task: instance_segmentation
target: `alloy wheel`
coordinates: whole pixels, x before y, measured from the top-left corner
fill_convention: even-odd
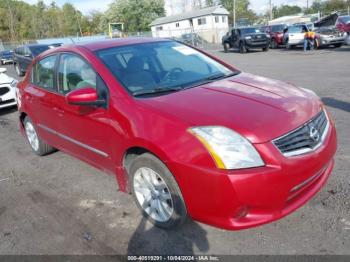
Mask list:
[[[31,146],[34,151],[38,151],[39,149],[39,140],[35,129],[32,123],[31,122],[27,122],[25,125],[25,129],[27,138]]]
[[[142,209],[146,213],[152,218],[156,221],[161,222],[165,222],[169,220],[173,214],[174,210],[173,202],[171,194],[169,189],[167,185],[160,175],[153,170],[145,167],[140,167],[136,172],[133,179],[133,185],[136,198]]]

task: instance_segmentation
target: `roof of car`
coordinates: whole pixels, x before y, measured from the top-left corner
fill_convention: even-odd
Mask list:
[[[155,38],[150,38],[152,37],[147,38],[143,37],[138,37],[136,38],[125,38],[111,39],[99,41],[90,42],[86,43],[79,43],[75,45],[86,47],[84,48],[86,48],[92,51],[93,51],[110,48],[112,47],[123,46],[131,45],[136,44],[146,43],[164,41],[170,41],[169,39]]]
[[[62,45],[62,46],[50,49],[40,54],[37,58],[39,59],[48,55],[55,53],[64,52],[77,48],[84,48],[89,50],[93,52],[99,50],[107,49],[109,48],[121,46],[125,46],[137,44],[168,41],[172,41],[171,39],[159,38],[149,38],[139,37],[137,38],[127,38],[109,39],[90,42],[79,43],[66,45]]]

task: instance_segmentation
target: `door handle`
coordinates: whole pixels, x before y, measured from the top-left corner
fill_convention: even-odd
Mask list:
[[[63,115],[64,114],[64,110],[58,107],[55,107],[52,109],[60,115]]]

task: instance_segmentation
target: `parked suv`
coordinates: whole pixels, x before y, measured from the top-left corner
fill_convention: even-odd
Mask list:
[[[0,61],[1,65],[4,65],[8,63],[12,63],[13,61],[13,51],[11,50],[4,50],[0,52]]]
[[[305,24],[296,24],[298,25],[293,25],[288,27],[285,34],[284,35],[284,42],[286,43],[286,47],[287,49],[291,49],[297,46],[303,46],[304,43],[305,33],[310,31],[309,27]]]
[[[24,76],[28,66],[29,66],[34,58],[43,52],[51,48],[50,47],[49,45],[37,44],[28,44],[30,45],[25,45],[18,47],[14,50],[14,65],[16,72],[18,76]]]
[[[231,32],[228,32],[222,39],[222,44],[226,53],[231,48],[237,48],[240,53],[245,53],[252,49],[261,49],[264,51],[268,51],[270,43],[270,37],[265,33],[261,32],[259,28],[253,27],[248,27],[244,28],[232,28]]]
[[[275,25],[271,25],[262,27],[262,31],[269,35],[270,35],[270,48],[277,48],[282,45],[284,45],[283,36],[284,36],[284,32],[287,27],[287,25],[283,24],[279,24]]]
[[[131,193],[144,216],[159,227],[170,228],[181,225],[189,217],[195,220],[230,230],[250,228],[280,219],[303,205],[324,186],[333,168],[336,148],[336,132],[333,121],[319,97],[311,90],[300,88],[287,83],[243,72],[213,56],[175,41],[164,39],[134,38],[89,43],[51,49],[36,58],[24,80],[18,86],[18,98],[20,127],[34,153],[41,156],[53,152],[55,148],[72,155],[116,177],[121,191]]]

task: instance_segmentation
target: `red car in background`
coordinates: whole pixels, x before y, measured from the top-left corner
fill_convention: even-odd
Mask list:
[[[235,230],[248,228],[274,221],[292,212],[307,202],[324,186],[332,171],[337,144],[334,123],[321,101],[314,92],[279,81],[245,73],[207,53],[170,40],[139,38],[135,39],[122,39],[60,47],[47,51],[35,58],[24,79],[18,86],[19,121],[21,129],[34,153],[43,156],[59,149],[117,177],[120,191],[132,193],[137,204],[145,216],[156,225],[163,228],[170,228],[181,225],[189,217],[195,220],[226,229]]]
[[[273,48],[277,48],[280,46],[285,44],[284,41],[284,34],[285,30],[287,27],[287,25],[283,24],[278,24],[276,25],[271,25],[262,27],[262,32],[263,30],[266,34],[270,35],[271,40],[270,43],[270,48],[275,49]]]
[[[336,25],[338,29],[339,30],[343,32],[347,32],[350,36],[350,16],[339,16],[336,22]]]

